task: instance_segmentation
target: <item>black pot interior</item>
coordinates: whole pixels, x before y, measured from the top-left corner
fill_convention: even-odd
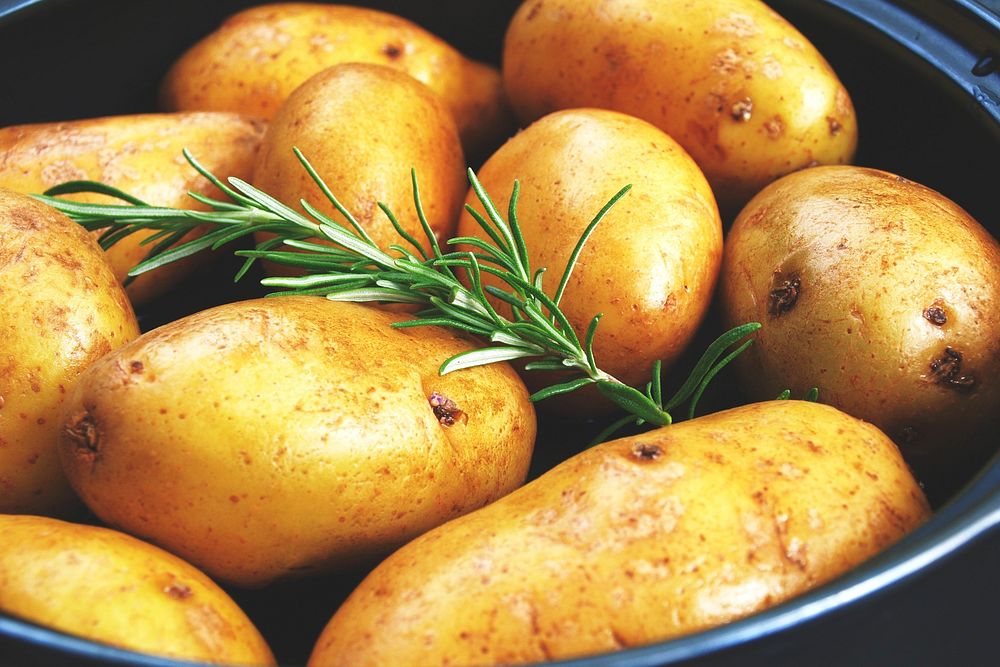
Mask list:
[[[909,13],[906,3],[820,2],[805,3],[783,0],[771,3],[811,39],[832,64],[851,93],[858,112],[861,134],[857,163],[891,171],[939,190],[959,203],[997,236],[997,157],[1000,146],[1000,116],[947,75],[942,66],[913,54],[913,49],[886,37],[884,24],[894,13],[879,13],[882,7]],[[0,61],[9,66],[0,69],[0,126],[153,111],[159,78],[179,54],[233,12],[252,3],[238,0],[100,0],[48,0],[39,2],[0,3]],[[276,585],[260,591],[230,591],[263,631],[283,665],[303,663],[325,622],[365,572],[360,572]],[[440,35],[471,57],[498,63],[504,29],[519,0],[414,2],[380,0],[364,3],[406,16]],[[977,507],[1000,507],[1000,464],[979,460],[940,488],[928,490],[942,512],[916,536],[893,549],[862,571],[875,576],[933,544]],[[145,330],[215,304],[262,295],[257,273],[235,286],[230,280],[239,263],[224,251],[214,265],[139,313]],[[102,649],[55,633],[28,633],[0,625],[0,655],[10,664],[152,664],[160,661]],[[996,35],[957,3],[933,15],[919,14],[927,40],[942,33],[966,46],[961,53],[941,40],[948,56],[972,71],[991,45],[997,49]],[[747,619],[743,639],[720,642],[720,634],[684,639],[685,653],[651,650],[606,657],[607,664],[655,664],[664,659],[696,658],[708,664],[716,650],[772,631]],[[580,450],[600,425],[565,424],[551,419],[542,422],[533,475]],[[986,90],[1000,90],[996,68],[990,69],[977,75]],[[813,593],[809,600],[827,599],[848,584],[844,580]],[[716,408],[739,400],[723,389],[707,400]],[[981,468],[987,474],[964,500],[960,491]],[[706,326],[706,337],[714,337],[711,320]],[[830,628],[839,622],[831,611]],[[16,4],[22,8],[4,16]]]

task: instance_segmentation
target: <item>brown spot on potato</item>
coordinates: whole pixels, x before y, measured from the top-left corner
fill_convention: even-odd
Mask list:
[[[468,422],[468,415],[460,409],[453,400],[435,391],[431,393],[428,400],[435,416],[440,424],[447,428],[453,426],[457,420],[461,420],[463,424]]]
[[[769,139],[777,140],[783,135],[785,129],[785,125],[780,115],[776,115],[764,123],[763,127]]]
[[[944,309],[936,305],[932,305],[923,311],[923,317],[931,323],[937,326],[942,326],[947,323],[947,315]]]
[[[0,397],[0,409],[4,408],[5,402],[4,398],[1,394]]]
[[[143,374],[144,366],[142,362],[137,360],[133,360],[135,361],[130,362],[130,369],[131,373],[136,374]]]
[[[633,456],[638,460],[643,461],[650,461],[658,459],[663,453],[662,448],[656,444],[638,443],[633,447],[632,452]]]
[[[395,60],[399,58],[403,53],[403,49],[399,45],[390,43],[383,46],[381,52],[391,60]]]
[[[963,358],[961,353],[948,345],[941,356],[930,363],[931,378],[934,383],[959,391],[964,392],[973,390],[978,382],[972,373],[962,374],[962,364]]]
[[[628,60],[628,52],[622,45],[614,44],[605,51],[604,56],[608,66],[613,71],[617,70]]]
[[[179,582],[174,582],[163,589],[166,594],[173,599],[182,600],[190,598],[192,594],[190,587]]]
[[[832,136],[836,136],[842,130],[842,126],[838,119],[831,116],[828,116],[826,119],[828,124],[829,134]]]
[[[769,294],[769,312],[772,318],[776,318],[781,316],[792,310],[797,302],[801,291],[801,279],[797,276],[793,276],[788,279],[782,281],[776,288],[771,290]]]
[[[738,122],[747,122],[751,119],[753,106],[752,101],[748,96],[732,104],[730,111],[731,117]]]

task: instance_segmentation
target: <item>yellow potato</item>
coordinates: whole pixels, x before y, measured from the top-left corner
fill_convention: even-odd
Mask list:
[[[337,64],[359,62],[390,66],[420,80],[434,91],[452,113],[460,131],[465,149],[472,155],[488,151],[505,139],[513,129],[513,120],[505,99],[499,73],[494,67],[468,60],[448,44],[406,19],[380,11],[358,7],[301,3],[287,3],[258,6],[233,15],[217,30],[192,47],[173,65],[161,88],[161,106],[168,110],[224,110],[271,118],[292,91],[317,72]]]
[[[535,417],[522,383],[508,365],[494,365],[438,376],[438,366],[447,358],[472,347],[468,341],[439,328],[394,329],[389,326],[396,316],[359,305],[333,302],[320,297],[287,297],[227,304],[160,327],[92,366],[69,401],[60,452],[70,481],[89,507],[104,521],[163,546],[220,579],[242,585],[262,585],[274,579],[362,563],[451,518],[480,507],[518,487],[525,478],[535,436]]]
[[[709,2],[671,0],[528,0],[520,7],[507,32],[503,60],[503,78],[514,109],[525,123],[562,108],[593,106],[623,111],[654,123],[678,141],[703,169],[723,210],[734,212],[762,187],[779,176],[812,164],[844,163],[852,159],[857,139],[857,125],[851,99],[825,60],[797,30],[758,0],[716,0]]]
[[[768,608],[835,577],[899,539],[929,516],[927,503],[892,442],[874,427],[821,404],[774,400],[743,407],[599,445],[572,458],[504,499],[423,535],[393,554],[366,578],[331,619],[315,647],[309,665],[494,665],[556,660],[642,645],[718,625]]]
[[[132,308],[96,243],[84,229],[54,210],[26,196],[0,189],[0,386],[0,513],[34,513],[66,515],[80,507],[62,472],[56,451],[62,405],[86,367],[100,357],[138,336],[138,328]]]
[[[217,585],[191,565],[155,547],[118,532],[94,526],[77,525],[43,517],[0,515],[0,611],[58,630],[99,642],[148,654],[216,664],[272,665],[276,663],[266,642],[235,602]]]
[[[402,241],[377,203],[387,204],[407,232],[427,244],[414,206],[411,167],[416,170],[423,205],[429,224],[437,236],[448,239],[453,234],[466,187],[465,166],[454,123],[445,108],[426,86],[398,71],[380,65],[348,64],[329,68],[310,78],[289,97],[268,128],[254,172],[253,184],[283,202],[294,205],[303,199],[347,227],[347,222],[322,193],[292,151],[292,146],[300,149],[332,191],[378,245],[383,248]]]
[[[116,187],[152,205],[203,209],[207,208],[187,196],[189,189],[218,198],[218,191],[183,160],[182,150],[187,147],[200,162],[219,177],[235,176],[248,179],[263,131],[262,122],[228,113],[187,113],[123,116],[65,122],[15,126],[0,129],[0,187],[24,193],[40,193],[55,185],[71,180],[94,180]],[[134,280],[126,290],[133,304],[140,305],[167,291],[196,266],[190,259],[159,268]],[[128,271],[144,258],[152,246],[141,246],[141,241],[156,232],[139,232],[121,241],[106,252],[118,280],[124,280]],[[75,200],[119,204],[120,200],[90,194],[68,196]],[[189,233],[184,240],[195,238],[204,231]]]
[[[808,169],[778,180],[750,202],[737,219],[727,239],[720,296],[726,324],[752,320],[764,323],[755,344],[736,361],[743,388],[754,398],[772,397],[787,386],[797,395],[816,385],[821,400],[880,427],[897,442],[922,479],[933,485],[944,482],[979,453],[968,449],[970,436],[997,432],[1000,398],[1000,244],[961,208],[935,191],[886,172],[845,166]]]
[[[484,164],[477,177],[505,216],[514,179],[523,184],[517,211],[533,270],[546,267],[544,287],[549,296],[555,293],[568,260],[581,234],[605,203],[621,188],[630,183],[633,189],[619,201],[590,237],[568,284],[560,306],[582,339],[593,316],[602,314],[594,345],[598,367],[629,384],[645,383],[656,358],[670,365],[691,339],[711,300],[722,252],[722,232],[717,206],[705,178],[686,152],[667,135],[646,122],[616,112],[588,109],[558,112],[541,119],[507,142]],[[563,402],[541,404],[577,414],[614,407],[609,401],[588,401],[576,393]],[[458,235],[487,237],[467,211],[459,221]],[[465,201],[482,210],[472,189]],[[510,308],[496,299],[494,305],[509,316]],[[524,375],[528,382],[540,381],[536,372]],[[498,279],[484,276],[484,283],[500,286]]]

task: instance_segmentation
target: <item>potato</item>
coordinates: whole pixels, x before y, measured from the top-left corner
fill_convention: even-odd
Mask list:
[[[522,121],[528,122],[557,109],[586,106],[616,109],[650,121],[675,138],[692,156],[706,174],[722,209],[734,213],[759,189],[779,176],[812,164],[842,163],[851,160],[856,146],[857,126],[851,99],[825,60],[798,31],[758,0],[720,0],[706,3],[681,0],[529,0],[520,7],[508,30],[504,46],[503,77],[512,105]]]
[[[795,400],[750,405],[596,446],[568,460],[516,492],[479,511],[447,523],[407,544],[371,572],[330,620],[313,651],[309,665],[493,665],[557,660],[655,642],[718,625],[770,607],[835,577],[889,545],[929,517],[928,503],[891,442],[877,429],[827,406]]]
[[[0,513],[33,513],[67,515],[80,507],[62,472],[56,451],[62,404],[83,370],[98,358],[138,336],[138,328],[132,308],[95,242],[82,228],[54,210],[26,196],[0,189],[0,341],[0,499]]]
[[[467,59],[448,44],[404,18],[375,10],[349,6],[297,3],[256,6],[231,16],[219,29],[196,44],[175,63],[161,86],[161,106],[168,110],[224,110],[271,118],[291,92],[315,73],[334,65],[352,62],[379,64],[405,72],[430,87],[451,111],[461,133],[463,145],[471,155],[492,149],[513,131],[513,119],[504,96],[499,72],[493,67]]]
[[[235,176],[248,179],[263,131],[262,122],[228,113],[187,113],[122,116],[74,121],[15,126],[0,129],[0,187],[24,193],[40,193],[55,185],[71,180],[96,180],[120,189],[152,205],[201,209],[207,208],[186,195],[190,189],[216,198],[219,192],[183,160],[182,150],[187,147],[200,162],[219,177]],[[141,305],[170,289],[197,265],[191,259],[159,268],[134,280],[126,290],[133,303]],[[152,246],[140,244],[155,231],[137,233],[121,241],[106,252],[119,281],[124,280],[128,271],[144,258]],[[75,200],[119,204],[124,202],[108,197],[87,194],[69,196]],[[195,238],[204,231],[191,232],[184,240]]]
[[[292,152],[292,146],[300,149],[335,195],[381,248],[403,242],[376,203],[387,204],[407,232],[427,243],[414,206],[411,168],[416,170],[423,206],[432,230],[440,237],[449,238],[454,231],[466,186],[464,161],[454,123],[443,105],[428,88],[411,77],[384,66],[365,64],[344,64],[321,71],[292,93],[269,126],[254,171],[253,184],[290,206],[303,199],[346,226],[346,220],[327,199]]]
[[[0,515],[0,611],[67,633],[114,646],[160,656],[222,664],[271,665],[276,663],[263,637],[231,598],[204,574],[182,560],[144,542],[106,528],[72,524],[44,517]]]
[[[773,396],[787,386],[797,395],[816,385],[821,400],[880,427],[899,444],[908,460],[928,482],[968,455],[961,444],[974,434],[994,432],[1000,397],[1000,245],[960,207],[933,190],[885,172],[855,167],[820,167],[789,175],[763,190],[740,214],[727,239],[720,292],[724,319],[729,324],[751,320],[764,323],[753,346],[737,360],[742,387],[754,398]]]
[[[91,367],[70,399],[59,453],[72,484],[90,508],[105,522],[165,547],[222,580],[246,586],[262,585],[277,578],[358,565],[449,519],[482,506],[521,485],[526,475],[535,435],[534,413],[519,377],[507,365],[494,365],[438,376],[438,366],[447,358],[472,347],[467,340],[440,328],[392,329],[389,324],[400,316],[317,297],[286,297],[226,304],[158,328]]]
[[[677,358],[698,327],[711,298],[722,254],[722,232],[717,206],[705,178],[686,152],[664,133],[648,123],[617,112],[588,109],[559,112],[547,116],[512,138],[485,163],[477,176],[500,210],[506,214],[513,182],[519,178],[522,186],[517,212],[533,270],[546,267],[544,288],[554,296],[567,262],[581,234],[606,202],[628,183],[633,189],[616,204],[586,243],[560,305],[582,340],[592,317],[602,314],[593,348],[600,368],[628,384],[647,383],[653,362],[660,358],[667,364]],[[567,402],[541,404],[562,411],[580,413],[614,408],[608,400],[588,401],[573,393]],[[487,237],[467,211],[459,221],[458,235]],[[472,189],[465,202],[483,210]],[[494,305],[509,316],[510,307],[496,299]],[[484,276],[484,283],[500,286],[498,279]],[[530,382],[540,381],[537,372],[524,376]]]

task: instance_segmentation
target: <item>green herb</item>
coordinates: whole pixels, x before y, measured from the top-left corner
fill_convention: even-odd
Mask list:
[[[158,230],[147,242],[152,247],[145,259],[128,274],[132,277],[209,248],[215,249],[255,232],[269,232],[277,236],[237,254],[247,259],[235,278],[239,280],[257,258],[306,270],[305,276],[264,278],[262,284],[282,290],[277,294],[310,294],[341,301],[414,303],[424,306],[413,319],[395,323],[398,328],[432,325],[446,326],[473,333],[490,343],[487,347],[455,355],[442,363],[441,374],[500,361],[530,359],[527,370],[571,371],[573,378],[537,392],[531,398],[536,401],[591,385],[629,414],[601,433],[601,440],[628,423],[662,426],[672,423],[671,411],[688,401],[690,418],[707,385],[725,365],[752,343],[749,339],[732,348],[761,326],[751,322],[728,331],[711,344],[686,381],[668,401],[663,400],[660,361],[654,364],[651,380],[642,391],[626,385],[599,368],[593,354],[593,344],[601,314],[594,315],[582,341],[558,306],[586,240],[612,207],[631,189],[627,185],[611,198],[585,229],[565,266],[553,298],[542,291],[544,268],[532,269],[517,217],[519,185],[515,182],[506,220],[502,217],[470,168],[467,175],[484,211],[466,207],[492,241],[462,236],[447,241],[447,252],[440,247],[426,219],[415,174],[411,172],[415,207],[427,241],[426,246],[402,229],[391,210],[378,204],[403,241],[384,250],[376,245],[353,216],[333,194],[297,148],[294,154],[348,224],[340,224],[302,200],[304,215],[236,177],[224,184],[185,151],[185,158],[228,198],[220,201],[191,192],[191,196],[213,210],[197,211],[155,207],[99,182],[79,181],[62,184],[36,197],[71,217],[88,230],[105,229],[99,241],[104,249],[138,230]],[[58,198],[61,194],[97,192],[127,201],[125,205],[79,203]],[[211,228],[203,237],[174,246],[188,231],[207,223]],[[510,305],[512,318],[504,317],[492,306],[489,296]],[[506,287],[484,285],[483,274],[495,275]],[[453,249],[457,245],[472,247],[472,252]]]

